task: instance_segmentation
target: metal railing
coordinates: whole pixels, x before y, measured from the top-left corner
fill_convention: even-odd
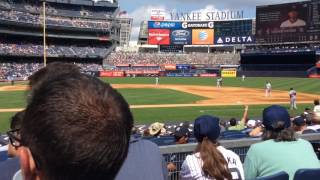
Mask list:
[[[187,155],[188,155],[192,154],[195,149],[197,144],[193,143],[193,144],[176,145],[166,146],[161,146],[159,147],[162,154],[167,164],[171,162],[172,163],[176,165],[176,170],[174,171],[170,171],[169,174],[169,178],[167,179],[174,180],[179,180],[179,173],[181,169],[181,166]],[[243,163],[248,150],[251,145],[261,141],[261,139],[259,138],[244,138],[246,139],[227,140],[223,140],[219,141],[220,145],[238,154]],[[315,144],[320,144],[320,133],[315,133],[317,134],[309,134],[298,136],[301,138],[307,140],[312,143]]]

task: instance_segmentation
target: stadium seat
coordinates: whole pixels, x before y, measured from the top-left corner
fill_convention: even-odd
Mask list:
[[[320,169],[300,169],[296,171],[294,178],[294,180],[315,180],[320,178]]]
[[[222,133],[221,134],[221,138],[224,139],[233,139],[244,138],[248,137],[248,135],[244,133],[243,133],[240,131],[233,130],[231,131],[226,131]]]
[[[153,142],[159,146],[160,146],[174,145],[175,144],[175,140],[173,136],[168,136],[166,137],[162,137],[150,139],[149,140]]]
[[[8,159],[7,151],[0,151],[0,162],[4,161]]]
[[[273,175],[262,177],[255,178],[254,180],[289,180],[289,176],[286,172],[282,171],[282,172],[277,173]]]

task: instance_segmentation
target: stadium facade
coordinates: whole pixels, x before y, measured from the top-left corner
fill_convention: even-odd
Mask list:
[[[130,42],[131,37],[131,33],[133,20],[132,18],[122,17],[118,17],[120,18],[116,18],[116,23],[120,25],[120,47],[128,47]]]

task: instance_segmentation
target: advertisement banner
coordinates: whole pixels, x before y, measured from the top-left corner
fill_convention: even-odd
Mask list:
[[[100,77],[124,77],[124,72],[122,71],[100,71]]]
[[[222,70],[221,72],[221,76],[224,77],[237,77],[237,71],[235,70]]]
[[[181,70],[187,70],[191,69],[191,65],[185,64],[177,64],[176,67],[176,69]]]
[[[164,64],[164,69],[167,70],[176,70],[176,65],[174,64],[166,64],[165,66]]]
[[[172,30],[171,33],[171,44],[176,45],[188,45],[192,43],[191,40],[192,42],[192,35],[191,30],[184,29],[186,30],[180,29],[176,29],[178,30]]]
[[[217,74],[200,74],[199,77],[217,77]]]
[[[148,40],[148,44],[155,45],[169,45],[170,43],[170,30],[168,29],[149,29],[149,34],[148,32],[149,37]]]
[[[148,21],[148,28],[151,29],[180,29],[182,28],[182,24],[181,22],[177,22],[163,21]]]
[[[209,21],[207,22],[183,22],[181,25],[183,29],[214,29],[214,23],[213,21]]]
[[[220,45],[229,44],[251,44],[255,43],[255,40],[253,36],[215,36],[215,44],[217,45],[222,44]]]
[[[165,10],[163,9],[152,9],[151,12],[151,20],[158,21],[163,21],[165,18]]]
[[[195,45],[212,45],[214,42],[214,30],[212,29],[193,29],[192,32],[192,44]]]

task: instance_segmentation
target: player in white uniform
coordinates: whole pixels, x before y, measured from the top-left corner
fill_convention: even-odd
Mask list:
[[[246,76],[244,75],[242,75],[242,82],[244,82],[246,78]]]
[[[289,92],[290,102],[290,109],[297,109],[296,98],[297,94],[295,90],[292,88],[291,87]]]
[[[270,82],[267,81],[266,84],[265,91],[265,95],[266,97],[270,97],[271,95],[272,86]]]
[[[221,77],[217,79],[217,87],[220,88],[221,88],[223,79],[221,78],[223,77]]]
[[[158,75],[155,79],[156,85],[159,85],[159,78]]]

